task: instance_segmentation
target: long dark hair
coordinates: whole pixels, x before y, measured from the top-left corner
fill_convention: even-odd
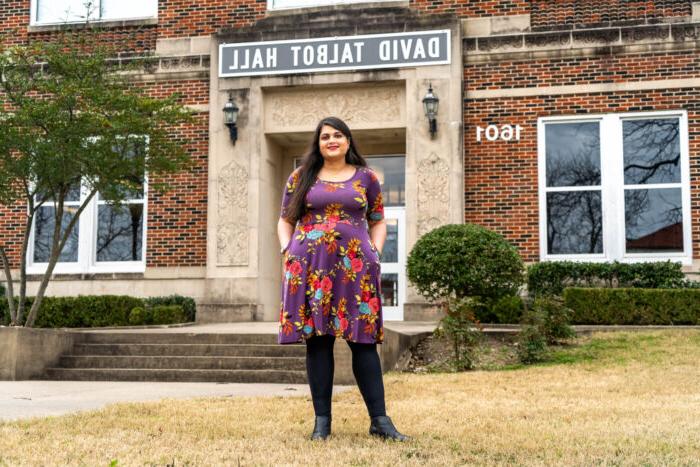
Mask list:
[[[319,140],[322,127],[327,125],[344,134],[349,139],[349,147],[345,157],[346,163],[356,166],[366,167],[367,163],[357,149],[349,127],[341,119],[334,117],[328,117],[321,120],[318,124],[314,133],[313,139],[306,153],[303,157],[302,165],[299,169],[299,179],[297,188],[292,196],[288,210],[289,215],[292,219],[297,220],[301,219],[306,211],[306,196],[311,187],[315,182],[319,172],[323,166],[324,160],[321,154],[319,144]]]

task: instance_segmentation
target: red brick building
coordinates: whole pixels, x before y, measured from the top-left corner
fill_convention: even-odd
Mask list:
[[[696,273],[700,264],[699,108],[700,86],[700,2],[682,0],[608,1],[475,0],[383,1],[371,3],[297,0],[97,1],[90,18],[104,27],[104,39],[120,46],[119,58],[150,57],[138,80],[153,96],[181,92],[182,102],[197,111],[197,121],[181,135],[197,167],[174,178],[174,191],[161,196],[147,193],[131,202],[131,218],[105,222],[100,213],[109,209],[94,201],[58,266],[49,294],[126,293],[141,295],[185,294],[197,298],[202,321],[275,320],[278,314],[279,264],[275,226],[283,183],[303,150],[318,119],[331,114],[346,119],[370,164],[383,177],[389,232],[383,266],[387,319],[422,319],[428,314],[404,278],[405,256],[420,235],[444,223],[473,222],[495,229],[516,245],[526,262],[554,259],[641,261],[672,258]],[[6,45],[49,39],[61,29],[81,29],[82,0],[11,0],[0,3],[2,40]],[[17,268],[23,206],[0,210],[0,239]],[[40,274],[46,253],[39,224],[33,229],[28,271]],[[240,109],[237,141],[233,145],[221,111],[230,98]],[[433,135],[421,103],[430,85],[440,100]]]

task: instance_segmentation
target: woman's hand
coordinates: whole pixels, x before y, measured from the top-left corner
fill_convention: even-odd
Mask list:
[[[387,236],[387,228],[385,220],[382,219],[373,224],[369,229],[370,241],[379,256],[380,256],[384,246]]]

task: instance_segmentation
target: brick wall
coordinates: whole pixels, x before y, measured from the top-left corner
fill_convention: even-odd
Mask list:
[[[187,0],[159,0],[158,25],[111,26],[105,29],[103,36],[106,42],[117,46],[120,50],[128,52],[142,52],[155,50],[156,38],[187,37],[209,35],[223,28],[240,27],[248,25],[265,16],[267,0],[203,0],[194,2]],[[4,44],[17,44],[32,40],[48,40],[55,35],[56,31],[38,32],[27,32],[30,18],[30,0],[5,0],[0,3],[0,34]]]
[[[194,2],[190,0],[160,0],[159,5],[159,38],[183,37],[208,35],[223,28],[238,27],[246,26],[265,16],[267,5],[267,0],[202,0]]]
[[[149,193],[148,204],[146,263],[148,267],[173,266],[202,266],[206,264],[208,153],[208,113],[202,112],[197,115],[194,123],[174,130],[176,137],[187,149],[193,163],[192,168],[167,178],[172,190],[164,193]],[[165,97],[177,92],[181,96],[179,104],[197,105],[208,102],[209,84],[208,80],[184,80],[182,81],[150,83],[145,86],[149,95],[156,97]]]
[[[700,77],[700,56],[694,49],[685,51],[626,55],[618,55],[535,60],[531,61],[513,60],[486,63],[470,64],[465,67],[465,78],[468,82],[468,90],[477,90],[518,87],[530,87],[629,82],[633,82],[664,79]]]
[[[30,19],[30,0],[5,0],[0,3],[0,41],[6,45],[13,45],[25,43],[29,41],[45,41],[50,40],[57,35],[57,30],[33,31],[28,31]],[[156,25],[127,25],[125,26],[111,26],[103,30],[99,36],[105,45],[113,46],[122,52],[135,53],[142,53],[155,50],[156,39],[158,34]],[[72,29],[72,33],[80,33],[78,29]]]
[[[686,109],[688,113],[691,182],[692,230],[694,256],[700,259],[700,160],[695,156],[700,150],[700,88],[663,90],[504,98],[492,99],[465,99],[465,221],[484,225],[501,233],[518,248],[525,261],[539,261],[539,222],[537,152],[537,118],[546,116],[641,111],[673,110]],[[484,141],[476,143],[475,127],[504,123],[519,124],[523,127],[520,141]]]
[[[691,0],[535,0],[531,1],[531,26],[533,30],[561,29],[626,24],[637,24],[647,22],[657,22],[666,17],[677,17],[690,16],[692,7]]]
[[[526,14],[530,13],[530,0],[485,0],[481,1],[467,0],[410,0],[410,7],[416,10],[429,13],[454,13],[460,17],[477,17],[500,16]]]

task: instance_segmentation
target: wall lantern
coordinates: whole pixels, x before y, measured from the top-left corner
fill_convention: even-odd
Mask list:
[[[231,142],[235,145],[236,141],[238,137],[238,132],[236,124],[239,112],[239,108],[238,108],[233,100],[233,97],[231,93],[229,93],[229,98],[225,105],[223,109],[224,117],[224,123],[229,129]]]
[[[438,111],[439,99],[433,92],[432,83],[430,83],[428,92],[422,100],[425,114],[429,121],[429,126],[431,137],[434,137],[437,131],[437,123],[436,118]]]

